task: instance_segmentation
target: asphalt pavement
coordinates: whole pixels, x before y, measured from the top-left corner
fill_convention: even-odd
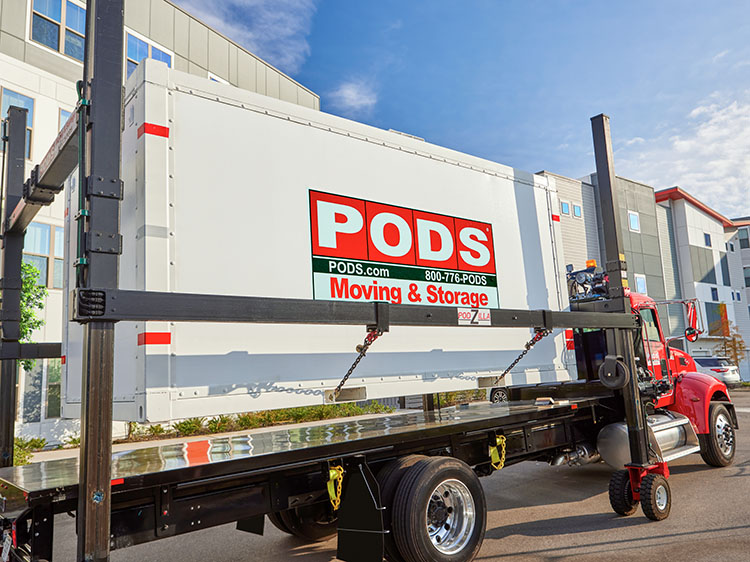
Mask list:
[[[710,468],[697,454],[671,463],[672,510],[668,519],[657,523],[646,519],[640,510],[630,517],[619,517],[612,512],[608,502],[607,489],[611,470],[604,463],[577,468],[548,466],[542,463],[520,463],[482,479],[489,508],[486,536],[477,560],[535,561],[539,560],[614,561],[623,560],[750,561],[750,391],[733,392],[739,418],[738,447],[734,465],[724,468]],[[335,539],[312,545],[306,544],[279,531],[267,523],[264,537],[237,531],[231,524],[113,552],[112,562],[176,561],[183,562],[259,562],[303,559],[312,562],[335,561]],[[55,561],[75,560],[75,535],[73,519],[63,515],[56,519]]]

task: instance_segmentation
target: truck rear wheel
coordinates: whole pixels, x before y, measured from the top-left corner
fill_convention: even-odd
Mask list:
[[[486,504],[483,490],[478,478],[466,463],[452,458],[436,457],[420,460],[409,468],[403,477],[396,491],[393,514],[393,529],[398,549],[405,562],[468,562],[475,558],[483,541],[486,524]]]
[[[391,531],[384,536],[384,542],[385,558],[391,562],[403,562],[404,560],[400,554],[393,535],[393,531],[391,530],[394,498],[399,484],[406,471],[417,462],[428,457],[421,455],[409,455],[389,462],[378,472],[377,479],[380,488],[381,504],[386,508],[383,512],[383,517],[384,529]]]
[[[652,473],[646,475],[641,481],[640,490],[641,506],[646,517],[655,521],[659,521],[667,518],[671,509],[671,491],[667,479],[661,474]]]
[[[618,514],[624,516],[632,515],[637,509],[638,505],[638,501],[634,500],[633,498],[629,474],[627,470],[618,470],[612,474],[609,486],[609,498],[612,509]]]
[[[698,435],[702,457],[706,464],[716,467],[722,467],[730,465],[733,461],[736,450],[735,432],[731,418],[725,405],[715,403],[710,405],[709,416],[709,433]]]
[[[267,516],[269,520],[276,528],[285,533],[289,534],[293,534],[291,530],[287,527],[281,518],[279,512],[268,512]]]
[[[289,533],[307,542],[314,542],[325,541],[334,535],[337,530],[337,519],[328,502],[319,503],[285,510],[278,513],[279,517]]]

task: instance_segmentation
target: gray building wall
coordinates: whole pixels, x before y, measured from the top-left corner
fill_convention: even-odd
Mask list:
[[[204,77],[211,75],[238,87],[315,109],[319,109],[319,96],[232,41],[218,33],[167,0],[125,0],[125,23],[126,27],[174,53],[172,64],[173,68]],[[30,11],[33,0],[0,0],[0,52],[73,82],[82,78],[82,64],[68,57],[56,53],[30,39]]]
[[[564,264],[572,264],[576,270],[584,268],[587,260],[596,259],[599,264],[603,264],[600,246],[600,236],[598,230],[598,205],[593,184],[544,171],[539,174],[554,179],[558,192],[558,198],[560,206],[564,201],[570,204],[569,214],[563,214],[561,209],[556,210],[560,217],[560,224],[563,236],[563,244]],[[573,213],[573,205],[579,205],[582,209],[582,218],[575,217]]]
[[[657,220],[664,278],[665,296],[667,300],[677,300],[683,297],[679,280],[680,276],[676,239],[674,232],[674,221],[670,202],[668,201],[656,205]],[[684,333],[685,328],[684,307],[680,304],[666,306],[666,317],[668,321],[668,327],[663,327],[664,331],[674,336]]]

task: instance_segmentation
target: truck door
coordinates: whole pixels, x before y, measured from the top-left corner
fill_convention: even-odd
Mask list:
[[[657,380],[663,378],[669,380],[670,375],[667,363],[666,351],[658,318],[658,314],[654,308],[646,307],[642,307],[639,312],[642,320],[644,335],[644,346],[646,354],[646,359],[648,368]]]

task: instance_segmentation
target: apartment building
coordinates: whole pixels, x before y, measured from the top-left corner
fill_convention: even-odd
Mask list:
[[[85,25],[85,2],[78,0],[0,0],[0,114],[4,118],[10,105],[27,108],[27,173],[40,161],[61,127],[75,109],[77,101],[75,83],[82,78]],[[166,0],[125,0],[124,62],[123,81],[145,57],[161,61],[172,68],[315,109],[319,109],[319,96],[173,4]],[[35,265],[41,274],[41,283],[47,287],[49,295],[42,315],[47,324],[33,336],[36,341],[62,341],[63,198],[59,197],[53,205],[43,209],[28,229],[25,241],[25,260]],[[18,434],[26,436],[44,436],[51,444],[77,432],[77,420],[60,419],[60,360],[37,361],[33,371],[18,373]]]
[[[652,186],[617,176],[615,185],[619,193],[620,219],[630,287],[659,301],[697,298],[705,332],[696,342],[675,341],[673,345],[682,347],[695,356],[717,355],[727,325],[735,325],[750,346],[750,217],[730,220],[678,187],[657,191]],[[596,259],[600,265],[604,263],[602,234],[597,189],[596,174],[574,179],[547,172],[540,173],[555,180],[558,191],[565,263],[571,263],[577,269],[585,267],[586,259]],[[662,306],[663,329],[666,335],[679,336],[685,331],[684,307],[673,304]],[[739,365],[744,380],[750,380],[750,352]]]

